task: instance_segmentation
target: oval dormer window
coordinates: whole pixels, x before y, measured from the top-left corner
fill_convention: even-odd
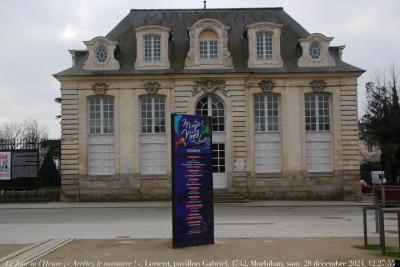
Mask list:
[[[321,54],[321,47],[319,43],[320,42],[315,42],[311,43],[309,50],[310,57],[315,60],[319,58]]]
[[[99,47],[96,52],[96,56],[97,60],[101,63],[104,63],[107,59],[107,50],[103,47]]]

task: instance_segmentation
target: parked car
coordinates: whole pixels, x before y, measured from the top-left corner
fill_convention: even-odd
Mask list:
[[[367,193],[370,192],[371,188],[370,187],[365,180],[360,180],[361,189],[363,193]]]

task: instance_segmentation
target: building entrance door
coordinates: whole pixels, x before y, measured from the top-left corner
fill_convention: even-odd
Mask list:
[[[227,189],[227,177],[225,163],[226,141],[225,122],[224,105],[221,99],[214,95],[206,95],[200,99],[196,105],[196,115],[208,116],[212,116],[212,131],[213,129],[212,138],[212,151],[213,185],[214,189]]]

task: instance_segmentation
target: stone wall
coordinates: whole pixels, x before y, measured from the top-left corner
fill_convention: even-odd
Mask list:
[[[232,75],[208,75],[209,78],[225,80],[225,87],[212,92],[224,101],[226,118],[226,170],[228,178],[228,191],[239,192],[251,198],[286,199],[358,199],[361,193],[359,183],[359,160],[356,79],[354,75],[343,76],[333,75],[308,75],[302,76],[285,74],[272,76],[230,74]],[[204,77],[197,75],[177,76],[176,77],[150,76],[98,78],[110,86],[107,94],[115,96],[115,165],[116,175],[109,177],[87,176],[87,97],[94,94],[90,86],[99,79],[77,77],[74,81],[68,80],[62,81],[61,89],[62,95],[62,200],[90,200],[171,199],[171,161],[168,157],[166,174],[156,176],[140,175],[140,160],[139,103],[139,97],[147,93],[143,85],[149,81],[157,81],[162,86],[158,93],[166,97],[166,135],[169,143],[170,137],[170,112],[194,114],[196,101],[204,95],[204,91],[194,92],[195,81]],[[327,83],[326,92],[332,95],[331,113],[333,130],[332,136],[334,169],[332,173],[314,174],[305,172],[304,94],[311,91],[309,82],[316,79],[324,79]],[[252,95],[262,93],[258,83],[263,79],[269,79],[274,81],[273,93],[279,94],[281,98],[280,112],[281,116],[281,173],[254,173],[253,155],[254,144]],[[245,163],[244,169],[236,169],[234,163],[239,160]],[[170,155],[170,144],[167,144],[167,155]]]
[[[61,143],[61,201],[68,200],[79,200],[79,148],[78,150],[79,142],[78,135],[79,131],[78,118],[79,118],[78,97],[78,90],[77,82],[66,81],[61,84],[61,113],[62,117],[61,126],[61,135],[62,133]]]

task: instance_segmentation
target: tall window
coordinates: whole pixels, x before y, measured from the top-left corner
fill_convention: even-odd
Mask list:
[[[279,96],[266,94],[268,95],[254,95],[254,122],[255,146],[254,150],[255,172],[281,172],[281,145],[279,115],[280,117],[279,104]]]
[[[208,116],[212,116],[212,130],[215,132],[221,132],[225,131],[225,125],[224,106],[222,102],[218,97],[214,96],[206,96],[202,98],[201,98],[197,104],[196,107],[196,113],[197,115]]]
[[[257,59],[262,60],[271,60],[273,57],[272,39],[273,33],[271,32],[257,32],[256,35],[256,45]]]
[[[165,133],[165,98],[161,96],[143,96],[141,99],[141,133]]]
[[[321,94],[309,94],[305,96],[305,107],[306,131],[310,132],[313,131],[321,132],[330,130],[329,103],[329,95]]]
[[[161,36],[159,35],[146,35],[148,36],[144,36],[144,56],[145,62],[159,62],[161,59]]]
[[[90,134],[114,134],[114,100],[112,96],[94,96],[89,98],[89,108]]]
[[[88,167],[89,175],[112,175],[115,173],[114,160],[114,97],[110,96],[93,96],[89,98],[89,136],[88,159]]]
[[[166,163],[167,155],[165,121],[165,97],[148,95],[140,97],[141,130],[141,174],[164,174],[167,172]]]
[[[218,59],[218,36],[214,31],[208,30],[204,30],[199,36],[199,53],[200,59],[204,60],[211,59]]]
[[[213,141],[212,148],[212,167],[214,175],[220,173],[225,173],[225,147],[225,123],[224,106],[222,100],[218,97],[214,95],[206,95],[199,100],[196,105],[196,115],[207,116],[211,116],[212,118]]]
[[[332,136],[330,130],[331,130],[330,121],[330,96],[327,94],[305,94],[305,118],[306,140],[306,155],[307,171],[312,172],[327,172],[332,171],[332,147],[331,140]]]

